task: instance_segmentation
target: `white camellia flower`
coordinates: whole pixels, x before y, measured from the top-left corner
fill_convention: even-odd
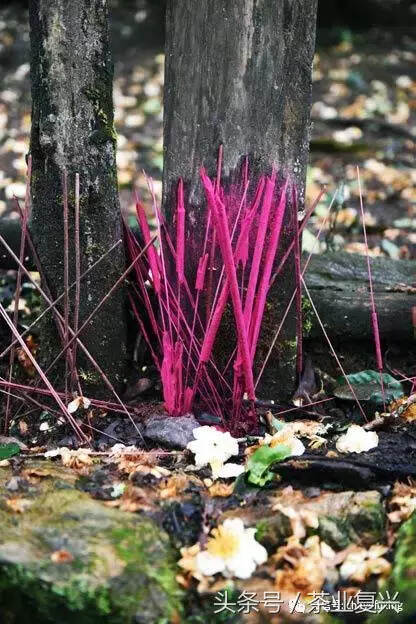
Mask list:
[[[231,436],[229,432],[222,432],[214,427],[206,426],[202,426],[192,430],[195,440],[188,443],[187,448],[195,454],[195,464],[197,468],[207,465],[211,466],[214,479],[219,477],[226,478],[237,476],[244,471],[244,467],[233,464],[223,465],[230,457],[239,453],[238,441]]]
[[[263,444],[267,444],[272,448],[281,444],[289,447],[291,451],[291,456],[297,456],[302,455],[305,451],[305,447],[301,440],[294,435],[293,429],[289,426],[285,426],[276,433],[274,435],[266,434],[262,442]]]
[[[67,447],[63,447],[59,448],[53,449],[44,453],[45,458],[51,458],[59,456],[62,456],[63,453],[68,450]]]
[[[221,467],[217,472],[213,473],[214,479],[215,477],[226,478],[232,478],[236,477],[245,472],[245,467],[244,465],[232,463],[231,462],[223,465]]]
[[[91,401],[87,398],[82,396],[78,396],[72,401],[68,404],[67,409],[70,414],[74,413],[80,408],[87,409],[91,406]]]
[[[213,529],[205,550],[196,554],[196,570],[205,576],[210,576],[219,573],[228,578],[235,577],[242,579],[250,578],[257,566],[265,562],[268,557],[266,549],[256,541],[254,536],[256,532],[255,528],[245,528],[243,522],[240,518],[228,518],[218,528]]]
[[[378,446],[379,439],[376,432],[367,431],[362,427],[358,425],[351,425],[345,434],[339,437],[336,443],[337,450],[342,453],[359,453],[367,451]]]

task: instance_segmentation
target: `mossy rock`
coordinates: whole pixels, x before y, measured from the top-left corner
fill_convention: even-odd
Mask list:
[[[398,533],[395,555],[392,572],[389,578],[380,590],[385,600],[388,593],[392,599],[397,591],[397,600],[403,604],[403,610],[398,613],[390,609],[369,617],[365,624],[413,624],[416,620],[416,515],[415,513],[402,525]]]
[[[32,504],[22,513],[15,513],[6,503],[7,493],[3,486],[10,476],[10,470],[2,468],[0,472],[0,487],[3,494],[0,500],[0,588],[1,622],[7,624],[43,624],[60,622],[60,624],[126,623],[167,624],[180,610],[181,593],[175,581],[175,560],[167,535],[150,520],[106,506],[74,488],[63,468],[61,480],[56,479],[56,467],[51,478],[44,478],[21,495]],[[60,551],[62,561],[56,563]]]
[[[298,511],[303,510],[313,512],[318,518],[320,526],[316,529],[309,529],[309,533],[318,533],[321,539],[337,550],[342,549],[353,543],[367,547],[384,539],[385,531],[385,512],[380,493],[376,491],[357,492],[347,491],[345,492],[325,492],[316,497],[309,499],[302,495],[293,498],[293,502],[288,499],[282,499],[282,507],[289,506]],[[289,519],[283,512],[275,510],[270,517],[263,517],[256,521],[257,531],[257,539],[269,549],[281,545],[292,532]],[[277,496],[274,502],[281,502]]]
[[[318,532],[322,540],[337,549],[346,547],[351,544],[360,544],[367,547],[383,540],[385,533],[385,511],[378,494],[374,492],[371,498],[359,500],[359,498],[351,501],[352,506],[345,515],[336,516],[330,515],[320,518]],[[355,496],[358,496],[370,493],[359,493]]]

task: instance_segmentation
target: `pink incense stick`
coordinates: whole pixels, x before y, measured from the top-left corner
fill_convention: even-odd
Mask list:
[[[266,303],[266,299],[271,275],[279,241],[286,205],[286,201],[287,181],[282,190],[280,200],[276,206],[275,219],[267,251],[264,268],[259,287],[251,328],[250,340],[251,348],[251,356],[253,361],[257,345],[262,320]]]
[[[360,175],[359,168],[357,165],[357,176],[360,200],[360,208],[364,238],[366,253],[368,277],[369,281],[370,298],[371,306],[371,320],[375,346],[376,358],[377,365],[380,376],[380,383],[382,392],[384,412],[386,411],[385,390],[384,386],[383,371],[384,366],[383,363],[380,336],[373,285],[372,275],[368,243],[366,229]]]
[[[255,400],[253,374],[251,365],[248,338],[244,320],[244,316],[239,291],[228,225],[224,204],[215,196],[211,182],[207,176],[202,172],[201,176],[209,205],[214,215],[214,220],[229,284],[231,297],[235,316],[238,339],[242,353],[245,378],[249,400]]]

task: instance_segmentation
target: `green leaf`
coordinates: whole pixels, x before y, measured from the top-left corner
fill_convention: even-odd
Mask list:
[[[274,477],[273,473],[268,470],[273,463],[282,461],[291,455],[291,450],[288,446],[281,444],[274,446],[273,448],[267,445],[263,445],[258,448],[248,460],[247,465],[248,481],[253,484],[263,486]]]
[[[20,453],[20,448],[18,444],[14,443],[10,443],[6,444],[0,445],[0,461],[8,459]]]
[[[245,472],[238,476],[235,481],[233,489],[233,495],[237,497],[238,499],[243,500],[246,496],[255,492],[259,490],[259,486],[253,484],[248,482],[247,477],[247,473]]]
[[[344,377],[338,378],[337,382],[340,384],[346,384],[346,377],[350,383],[358,385],[365,383],[372,383],[379,384],[380,380],[380,372],[373,370],[365,370],[360,372],[351,374]],[[383,382],[386,387],[393,388],[402,389],[401,383],[389,374],[383,372]]]
[[[347,379],[356,393],[358,400],[370,401],[378,405],[382,405],[384,400],[390,402],[399,398],[405,394],[401,383],[389,374],[385,373],[382,375],[384,388],[384,399],[382,388],[380,382],[380,372],[372,370],[365,370],[360,372],[341,377],[337,379],[337,386],[334,390],[334,395],[339,398],[346,400],[354,400],[354,397],[347,383]]]

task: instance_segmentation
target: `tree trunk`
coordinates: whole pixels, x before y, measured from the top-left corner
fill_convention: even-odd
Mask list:
[[[165,95],[163,201],[165,213],[170,214],[178,178],[184,178],[190,206],[191,235],[198,239],[205,222],[205,205],[198,170],[203,164],[209,175],[215,175],[219,144],[224,144],[224,179],[231,179],[245,156],[249,157],[251,177],[255,184],[260,174],[269,173],[274,165],[296,182],[299,200],[299,209],[303,207],[308,147],[311,94],[311,72],[314,48],[317,0],[283,0],[276,2],[261,0],[210,0],[204,3],[193,0],[167,0]],[[282,398],[290,395],[293,389],[295,369],[295,313],[290,313],[273,354],[259,394]],[[295,287],[293,260],[289,261],[271,293],[264,325],[267,329],[260,337],[258,360],[264,357],[269,345],[273,329],[278,326]],[[288,216],[280,251],[280,257],[293,237],[293,226]]]
[[[69,208],[70,282],[74,281],[74,199],[75,173],[80,175],[80,230],[81,272],[85,271],[122,236],[117,184],[113,119],[112,84],[113,70],[110,50],[106,0],[71,0],[30,0],[32,103],[32,129],[31,134],[32,176],[31,184],[32,214],[30,227],[48,286],[54,298],[62,292],[64,275],[63,176],[67,171]],[[123,294],[119,288],[79,337],[114,384],[120,381],[125,363],[126,335]],[[120,245],[82,281],[79,314],[79,326],[105,295],[124,269],[124,253]],[[103,392],[102,382],[96,371],[77,349],[81,381],[96,395]],[[41,342],[41,356],[46,364],[56,352],[58,343],[56,332],[44,331]],[[73,327],[73,289],[70,321]]]

